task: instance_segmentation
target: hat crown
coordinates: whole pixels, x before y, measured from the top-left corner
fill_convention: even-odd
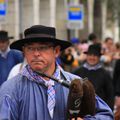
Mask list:
[[[72,45],[71,44],[69,41],[58,39],[56,37],[56,31],[54,27],[50,27],[41,25],[35,25],[29,28],[24,31],[24,35],[25,37],[14,42],[10,45],[10,48],[15,49],[21,50],[22,52],[22,45],[23,47],[26,43],[39,42],[44,42],[44,43],[46,42],[53,43],[53,44],[61,46],[61,50],[63,50]]]
[[[101,55],[101,48],[100,44],[93,44],[95,45],[90,45],[88,49],[88,53],[87,51],[88,54],[93,54],[99,56]]]
[[[24,33],[25,37],[33,37],[31,36],[36,37],[50,37],[55,38],[56,34],[55,28],[54,27],[50,27],[39,25],[35,25],[31,27],[27,29],[26,29]]]
[[[1,31],[0,32],[0,40],[8,40],[9,39],[8,34],[8,32],[3,30]]]
[[[0,30],[0,35],[8,35],[8,32],[3,30],[1,32]]]

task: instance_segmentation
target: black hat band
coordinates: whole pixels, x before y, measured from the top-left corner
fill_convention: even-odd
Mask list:
[[[55,36],[53,36],[46,34],[29,34],[28,36],[27,34],[25,38],[29,38],[40,37],[53,38],[55,38]]]

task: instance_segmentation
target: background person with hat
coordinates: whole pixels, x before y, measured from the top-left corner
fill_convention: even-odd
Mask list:
[[[18,63],[22,62],[23,58],[23,56],[21,52],[17,50],[11,50],[9,47],[9,39],[13,38],[14,37],[10,37],[9,38],[8,33],[7,31],[2,31],[4,30],[0,31],[0,70],[1,68],[0,73],[0,86],[5,80],[6,82],[9,73],[12,67]]]
[[[108,72],[104,69],[101,62],[100,63],[101,52],[101,48],[100,44],[92,44],[94,45],[90,45],[87,52],[84,53],[87,54],[86,62],[76,70],[73,73],[80,76],[84,78],[84,77],[88,77],[88,78],[92,83],[93,84],[97,95],[100,97],[113,109],[113,103],[114,105],[113,100],[114,102],[113,94],[113,90],[112,79]]]
[[[55,29],[56,28],[39,25],[35,25],[25,30],[24,35],[25,33],[25,38],[17,41],[11,44],[11,48],[17,49],[23,51],[28,64],[27,64],[19,74],[10,80],[7,81],[1,86],[0,91],[0,120],[35,120],[66,120],[67,104],[67,98],[69,91],[69,89],[56,82],[52,81],[52,80],[45,77],[40,76],[36,71],[39,72],[52,76],[58,79],[62,79],[68,82],[76,78],[80,79],[81,78],[77,76],[63,70],[56,61],[56,59],[59,55],[61,51],[71,46],[71,43],[67,41],[58,39],[57,40],[56,35]],[[104,119],[113,120],[113,116],[112,112],[108,106],[98,97],[96,97],[96,105],[97,103],[96,109],[97,111],[95,116],[84,116],[90,120],[96,119],[102,120]],[[79,118],[79,120],[84,120],[81,118]]]

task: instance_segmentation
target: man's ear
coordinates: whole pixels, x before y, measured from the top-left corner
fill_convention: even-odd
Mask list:
[[[24,52],[25,47],[23,45],[22,50]]]
[[[60,55],[61,51],[61,46],[56,46],[54,51],[55,53],[56,58]]]
[[[25,47],[23,45],[22,50],[24,57],[25,55]]]

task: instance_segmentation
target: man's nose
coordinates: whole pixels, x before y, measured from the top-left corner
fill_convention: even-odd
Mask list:
[[[34,48],[34,55],[38,56],[39,55],[42,53],[40,51],[37,47],[35,50]]]

